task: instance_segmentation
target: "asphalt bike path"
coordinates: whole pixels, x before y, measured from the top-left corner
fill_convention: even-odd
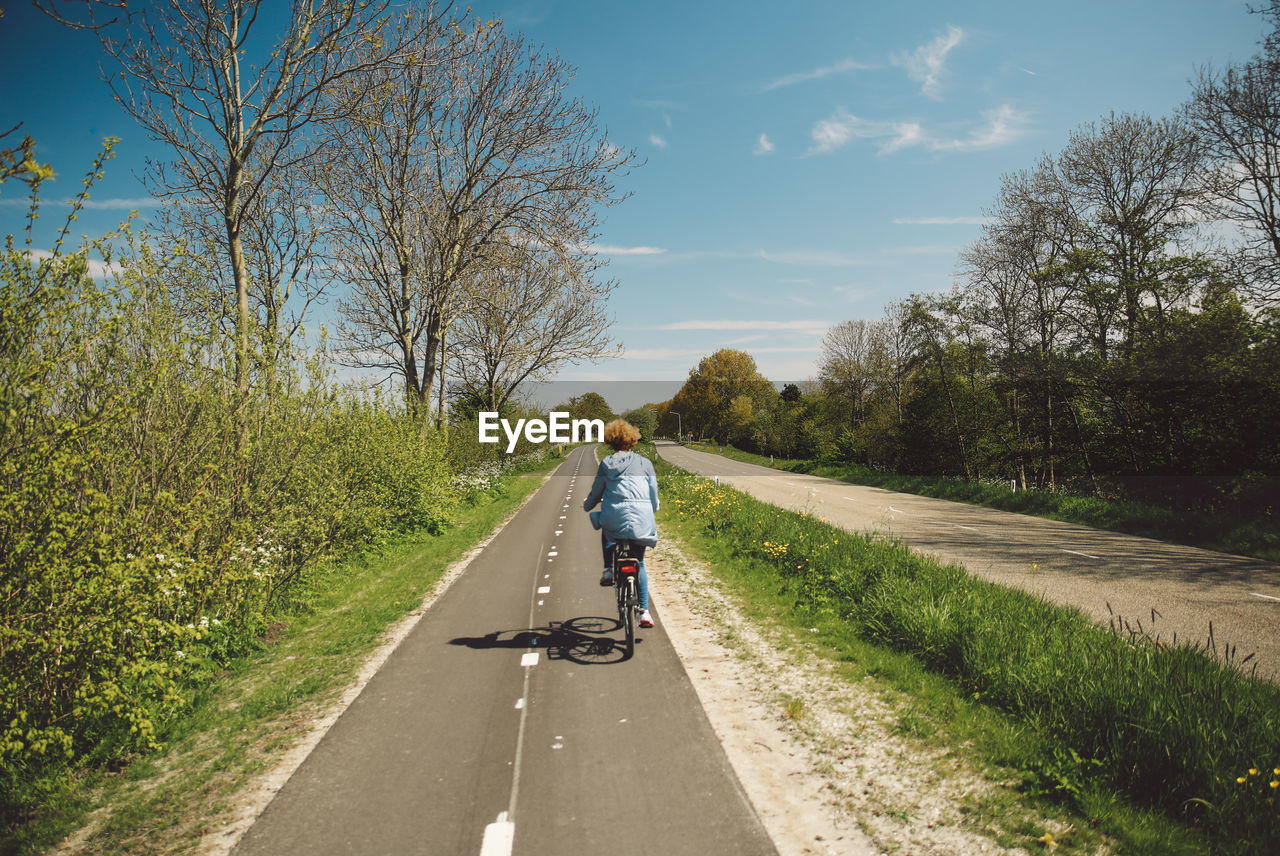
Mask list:
[[[659,443],[658,454],[681,468],[719,480],[778,507],[811,513],[851,532],[881,532],[919,551],[962,565],[975,576],[1034,593],[1056,603],[1076,606],[1096,622],[1106,626],[1116,617],[1164,641],[1207,643],[1211,626],[1219,655],[1227,644],[1234,645],[1236,663],[1253,654],[1243,669],[1273,681],[1280,681],[1280,635],[1274,630],[1280,615],[1280,564],[983,507],[858,485],[746,463],[668,443]]]
[[[597,468],[593,446],[578,447],[422,618],[270,803],[232,852],[238,856],[298,854],[480,854],[484,856],[568,853],[777,854],[705,716],[683,667],[662,628],[660,590],[650,596],[656,627],[638,630],[635,656],[625,660],[612,589],[598,586],[602,562],[599,537],[581,508]]]

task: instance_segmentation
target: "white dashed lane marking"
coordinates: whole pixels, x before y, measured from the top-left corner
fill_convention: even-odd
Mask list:
[[[509,813],[503,812],[498,815],[497,821],[486,826],[482,842],[480,856],[510,856],[513,850],[515,824],[507,819]]]

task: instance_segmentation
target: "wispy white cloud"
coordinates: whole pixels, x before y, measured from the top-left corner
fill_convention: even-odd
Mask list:
[[[904,68],[911,79],[921,84],[921,93],[931,98],[938,98],[940,90],[940,78],[943,73],[947,55],[965,39],[965,32],[960,28],[948,24],[946,32],[912,52],[897,55],[893,59],[894,64]]]
[[[694,349],[664,348],[626,348],[625,355],[628,360],[648,360],[661,361],[696,360],[705,355],[704,350]]]
[[[662,248],[647,246],[637,246],[631,247],[603,244],[595,244],[590,247],[591,251],[605,255],[638,256],[656,255],[665,254],[666,250]]]
[[[810,71],[787,75],[774,80],[762,87],[761,91],[765,92],[794,85],[800,83],[821,79],[834,75],[841,74],[856,70],[864,70],[871,67],[854,61],[850,57],[831,65],[817,68]]]
[[[837,267],[859,265],[864,261],[842,253],[818,250],[796,250],[774,251],[758,250],[755,257],[774,263],[794,265],[829,266]]]
[[[82,205],[87,210],[129,210],[150,208],[161,204],[159,199],[150,196],[143,197],[88,199]],[[30,201],[27,197],[13,197],[0,199],[0,207],[9,208],[28,208]],[[71,205],[74,200],[70,199],[44,200],[42,204],[46,206],[51,204],[62,206]]]
[[[1005,145],[1021,137],[1025,131],[1028,117],[1016,111],[1011,105],[1003,105],[995,110],[987,111],[983,114],[987,121],[987,125],[977,130],[968,138],[937,143],[934,148],[953,148],[959,150],[974,150],[994,148]]]
[[[649,138],[649,142],[653,145],[661,149],[667,149],[668,144],[665,138],[657,134],[650,134]]]
[[[775,144],[770,141],[765,133],[760,133],[754,152],[757,155],[761,155],[771,153],[775,150]]]
[[[632,99],[632,103],[642,108],[669,111],[681,108],[681,103],[673,100],[663,99]]]
[[[675,322],[660,326],[656,329],[667,331],[748,331],[801,332],[805,333],[824,330],[831,326],[831,322],[824,320],[801,320],[787,321],[724,319],[694,320]]]
[[[927,255],[940,255],[953,254],[957,252],[956,247],[929,245],[917,245],[915,246],[907,246],[886,248],[882,251],[891,255],[908,255],[912,256]]]
[[[818,353],[821,349],[820,344],[815,342],[814,345],[790,347],[779,346],[767,347],[755,347],[751,348],[751,354],[754,356],[761,354],[787,354],[810,353]],[[827,327],[804,331],[815,335],[824,333],[831,326],[827,324]]]
[[[933,217],[908,217],[894,218],[891,222],[897,225],[980,225],[988,222],[988,218],[980,216],[935,216]]]
[[[87,272],[92,279],[100,280],[116,276],[121,272],[121,268],[114,264],[108,264],[99,259],[86,258]],[[32,251],[23,251],[35,262],[54,257],[51,252],[43,250],[36,250]]]
[[[1000,147],[1018,139],[1025,133],[1028,118],[1008,104],[998,108],[983,113],[984,123],[965,137],[941,137],[925,129],[919,122],[909,121],[894,122],[871,120],[855,116],[842,109],[831,116],[817,121],[811,130],[812,145],[809,154],[823,154],[838,150],[856,139],[879,139],[878,150],[880,154],[889,154],[909,148],[920,147],[933,151],[974,151]]]
[[[921,143],[924,139],[920,124],[912,122],[887,122],[864,119],[841,109],[830,117],[818,121],[810,131],[814,144],[810,149],[810,153],[827,153],[842,148],[855,139],[887,139],[879,147],[883,154]]]
[[[724,341],[723,344],[728,347],[737,347],[746,345],[771,338],[770,333],[764,332],[731,338]]]
[[[814,141],[813,151],[820,152],[826,152],[833,151],[846,145],[854,136],[860,120],[850,114],[846,114],[842,112],[828,119],[819,120],[811,130],[811,136]]]

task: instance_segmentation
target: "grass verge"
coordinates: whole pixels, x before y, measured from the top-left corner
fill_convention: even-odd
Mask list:
[[[1064,491],[1050,492],[1035,490],[1010,491],[1006,485],[960,479],[901,475],[850,463],[776,458],[745,452],[730,446],[688,444],[689,448],[719,454],[735,460],[867,486],[978,505],[1240,555],[1280,562],[1280,517],[1268,514],[1256,520],[1243,521],[1231,515],[1194,510],[1183,513],[1176,509],[1139,502],[1075,494]]]
[[[455,524],[437,537],[423,534],[402,539],[379,552],[317,569],[309,575],[306,590],[295,593],[290,610],[276,615],[257,653],[237,661],[215,681],[194,694],[184,715],[163,736],[167,748],[157,756],[134,758],[122,769],[85,771],[49,794],[39,818],[0,843],[0,854],[19,856],[48,852],[70,834],[63,853],[124,854],[181,853],[196,847],[203,835],[222,826],[237,802],[239,792],[254,776],[271,767],[286,747],[308,731],[323,710],[342,694],[389,626],[419,606],[448,567],[504,520],[542,483],[541,471],[506,477],[471,507],[459,510]],[[552,459],[541,470],[561,463]]]
[[[838,655],[871,674],[885,676],[921,701],[902,727],[921,734],[968,719],[1007,723],[982,737],[965,736],[993,762],[1019,769],[1025,789],[1061,801],[1123,844],[1123,852],[1164,853],[1227,850],[1243,853],[1273,853],[1280,844],[1280,688],[1223,667],[1196,648],[1159,646],[1141,634],[1117,634],[1095,627],[1077,611],[1047,603],[1027,594],[976,580],[959,567],[934,563],[883,537],[852,535],[803,514],[781,510],[659,463],[665,503],[663,517],[710,562],[762,597],[773,597],[784,620],[817,628]]]

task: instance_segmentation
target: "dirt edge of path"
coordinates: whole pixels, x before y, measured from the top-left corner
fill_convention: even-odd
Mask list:
[[[901,714],[871,682],[851,683],[835,675],[830,661],[813,650],[811,642],[746,619],[721,584],[673,540],[668,539],[645,559],[659,618],[675,647],[737,775],[782,856],[860,856],[893,852],[943,854],[1027,854],[1027,848],[1000,846],[974,809],[998,787],[953,752],[903,738],[893,732]],[[1028,813],[1022,819],[1057,838],[1069,833],[1069,826]],[[1041,842],[1031,839],[1026,845],[1041,850]]]

